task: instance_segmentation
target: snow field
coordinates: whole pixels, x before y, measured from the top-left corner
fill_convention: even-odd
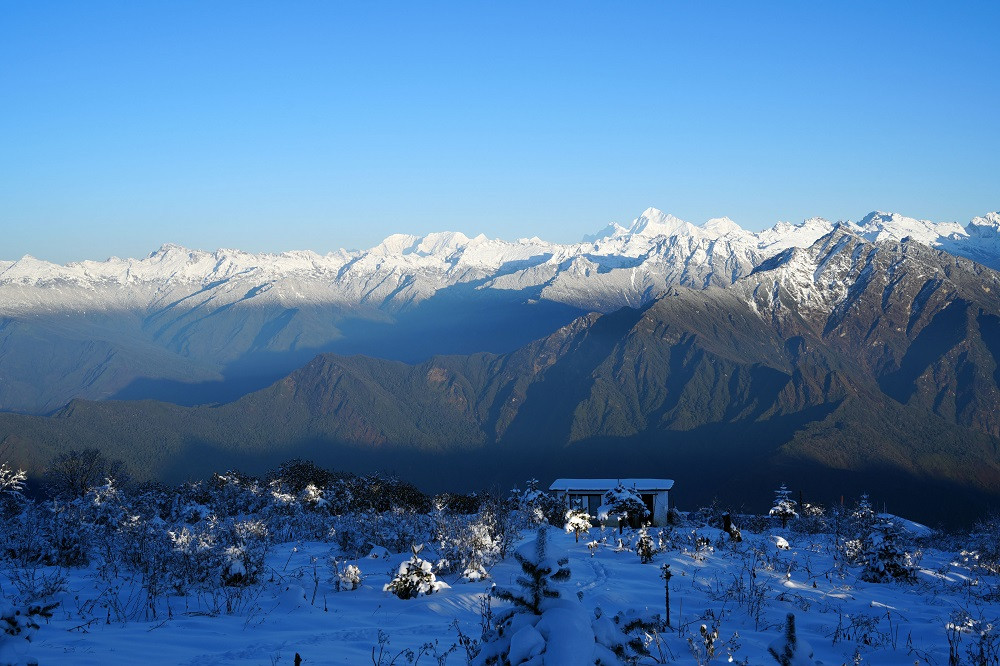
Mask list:
[[[634,551],[618,548],[618,531],[594,529],[577,544],[572,534],[550,527],[549,542],[567,554],[572,577],[558,586],[564,599],[581,595],[588,614],[598,607],[607,615],[628,609],[650,616],[663,613],[664,591],[660,566],[669,563],[673,575],[670,581],[671,627],[649,638],[652,657],[641,663],[700,663],[776,663],[766,648],[782,635],[786,614],[795,613],[798,638],[812,646],[817,664],[948,664],[948,627],[963,610],[974,620],[1000,617],[996,577],[976,570],[957,553],[930,547],[942,539],[925,540],[914,583],[871,583],[859,579],[859,567],[845,564],[827,534],[812,535],[777,529],[755,534],[743,529],[743,543],[731,543],[727,534],[718,529],[685,527],[674,530],[669,546],[644,565]],[[489,568],[492,581],[468,582],[454,574],[441,577],[451,587],[404,601],[382,589],[411,553],[390,554],[387,558],[340,561],[339,566],[356,565],[364,577],[358,590],[338,592],[329,559],[340,554],[330,542],[289,542],[271,548],[260,584],[242,588],[231,612],[215,612],[209,595],[167,596],[156,620],[109,623],[101,609],[103,592],[96,578],[96,565],[68,570],[67,586],[53,618],[42,625],[27,653],[41,664],[292,664],[296,652],[309,664],[368,664],[373,663],[407,663],[408,649],[417,663],[432,664],[459,640],[455,625],[473,639],[481,636],[481,601],[490,583],[515,587],[519,569],[511,556]],[[961,663],[972,663],[966,651],[979,640],[968,626],[959,632]],[[709,659],[700,625],[719,632]],[[443,658],[450,664],[466,664],[466,652],[460,646]],[[622,537],[625,547],[634,546],[638,533],[626,530]],[[126,600],[139,594],[125,583],[117,592]],[[788,540],[788,551],[775,547],[774,535]],[[586,541],[601,541],[592,556]],[[503,610],[504,603],[493,600],[493,613]],[[420,555],[433,558],[433,543]],[[9,579],[3,578],[4,593],[11,589]]]

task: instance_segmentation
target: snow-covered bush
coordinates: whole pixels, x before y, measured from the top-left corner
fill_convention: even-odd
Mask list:
[[[616,519],[620,532],[625,523],[637,527],[650,515],[649,510],[638,494],[619,483],[616,487],[604,494],[602,506],[598,510],[598,519],[604,522]]]
[[[82,498],[65,503],[57,502],[46,503],[43,514],[42,531],[48,547],[43,561],[47,564],[66,567],[84,566],[89,562],[92,537],[92,528],[83,518]]]
[[[826,516],[826,511],[823,506],[809,503],[803,503],[799,510],[800,518],[792,524],[792,528],[794,531],[807,534],[819,534],[827,531],[828,527]]]
[[[222,552],[221,583],[226,586],[240,586],[256,583],[264,569],[265,559],[269,548],[267,528],[263,521],[248,520],[228,522],[221,531],[220,539]]]
[[[478,519],[487,527],[491,540],[498,550],[498,559],[504,559],[507,555],[508,548],[520,538],[523,524],[520,513],[516,511],[512,502],[495,492],[483,494]]]
[[[883,520],[875,526],[875,533],[870,542],[870,549],[865,555],[864,567],[861,574],[862,579],[871,582],[904,581],[911,581],[914,577],[914,556],[906,551],[903,544],[904,536],[898,525],[890,520]]]
[[[21,607],[16,607],[0,597],[0,666],[17,666],[28,663],[38,663],[33,661],[27,661],[26,654],[35,634],[40,628],[37,618],[51,618],[56,605],[36,605]]]
[[[261,512],[268,502],[270,496],[258,478],[231,469],[223,474],[214,474],[204,487],[207,496],[204,502],[213,514],[221,518],[242,516]]]
[[[449,493],[443,493],[434,497],[433,502],[435,509],[454,515],[469,515],[476,514],[480,509],[482,502],[482,498],[476,493],[467,494]]]
[[[181,525],[174,529],[165,531],[166,541],[161,548],[157,542],[162,538],[160,532],[155,532],[151,535],[145,552],[136,552],[135,562],[138,566],[138,572],[149,578],[151,582],[155,582],[155,568],[160,567],[167,576],[166,581],[177,594],[185,594],[193,588],[204,589],[215,584],[223,567],[220,557],[220,546],[217,540],[213,522],[205,521],[195,526]]]
[[[295,539],[318,540],[326,539],[334,522],[329,510],[330,504],[325,498],[322,490],[310,484],[300,491],[284,485],[279,480],[270,481],[266,494],[268,502],[261,512],[269,531],[279,543]]]
[[[401,599],[410,599],[422,595],[428,595],[449,587],[445,582],[437,580],[430,562],[419,557],[422,546],[413,545],[411,549],[412,553],[410,560],[402,563],[393,579],[383,587],[384,591],[391,592]]]
[[[1000,663],[1000,618],[985,619],[982,615],[974,617],[966,610],[962,609],[952,613],[950,620],[946,627],[950,655],[949,664],[969,663],[978,666],[995,666]],[[965,662],[961,659],[961,644],[966,637],[966,655],[969,661]]]
[[[464,578],[471,580],[479,580],[489,577],[486,568],[494,563],[500,556],[500,545],[495,537],[489,517],[485,515],[476,516],[454,515],[442,510],[435,510],[434,521],[436,526],[435,543],[440,559],[437,566],[439,570],[448,572],[461,571]]]
[[[572,532],[575,534],[576,542],[579,542],[580,535],[588,532],[592,526],[590,514],[585,509],[578,507],[574,507],[565,513],[565,522],[564,529],[568,532]]]
[[[355,590],[361,585],[362,577],[362,573],[359,567],[353,564],[348,564],[342,569],[338,571],[338,580],[342,589]]]
[[[127,515],[127,500],[113,479],[106,479],[104,484],[95,487],[88,491],[82,502],[82,518],[100,532],[112,532],[117,530]]]
[[[981,521],[977,522],[969,536],[969,547],[974,556],[975,566],[992,574],[1000,574],[1000,514],[992,513]]]
[[[312,461],[295,458],[283,462],[279,467],[268,474],[267,479],[269,485],[275,483],[279,486],[287,488],[291,493],[297,495],[301,493],[309,486],[322,489],[332,485],[338,478],[337,474],[317,465]]]
[[[798,513],[795,508],[797,504],[791,497],[791,491],[783,483],[774,493],[775,497],[772,507],[769,512],[770,516],[775,517],[781,520],[782,528],[785,528],[789,519],[798,517]]]
[[[863,564],[867,556],[873,549],[873,540],[876,515],[872,508],[867,495],[863,494],[844,521],[837,521],[838,539],[838,549],[847,561],[853,564]]]
[[[0,466],[0,519],[8,520],[21,511],[25,500],[22,493],[27,477],[23,470],[15,471],[3,462]]]
[[[653,540],[644,527],[639,531],[639,535],[635,549],[641,563],[648,563],[652,561],[657,550]]]
[[[428,515],[401,508],[380,512],[369,510],[358,513],[348,513],[330,518],[330,528],[334,535],[334,540],[344,554],[351,558],[358,558],[365,554],[374,546],[384,547],[393,552],[404,552],[414,543],[425,543],[433,540],[435,533],[434,520]]]
[[[351,510],[373,510],[377,512],[385,512],[395,509],[424,514],[429,513],[432,508],[431,499],[412,484],[397,478],[376,473],[362,477],[349,477],[347,481],[352,497]]]
[[[511,500],[531,525],[551,524],[557,526],[561,526],[565,508],[563,502],[557,497],[541,489],[537,479],[532,478],[526,481],[526,488],[523,492],[515,488],[511,492]]]

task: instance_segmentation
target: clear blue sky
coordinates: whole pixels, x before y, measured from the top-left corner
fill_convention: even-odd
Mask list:
[[[1000,207],[1000,3],[817,2],[222,2],[190,2],[5,2],[0,10],[0,259],[29,254],[54,261],[144,255],[166,241],[206,249],[225,247],[271,251],[371,246],[387,234],[453,230],[506,238],[533,236],[572,242],[612,221],[627,222],[651,204],[696,223],[726,214],[750,230],[812,216],[854,220],[876,208],[929,219],[961,221]]]

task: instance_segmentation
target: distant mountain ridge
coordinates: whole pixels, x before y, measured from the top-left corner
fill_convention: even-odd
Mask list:
[[[796,225],[782,223],[762,232],[747,232],[725,217],[696,226],[650,207],[626,228],[613,224],[581,243],[562,245],[531,238],[510,242],[450,232],[422,236],[392,235],[370,250],[321,255],[307,251],[257,255],[233,250],[202,252],[167,244],[145,258],[77,262],[62,267],[29,257],[0,263],[0,409],[45,413],[75,398],[150,397],[191,403],[223,401],[267,384],[322,351],[355,352],[414,361],[436,353],[507,352],[587,312],[610,312],[620,307],[642,307],[677,285],[699,289],[729,285],[787,249],[807,247],[839,226],[867,240],[910,239],[995,268],[1000,267],[1000,213],[977,217],[965,227],[952,223],[932,223],[887,213],[872,213],[857,223],[832,223],[815,217]]]
[[[158,402],[75,401],[52,417],[0,414],[0,440],[35,468],[67,446],[98,446],[152,475],[173,480],[214,467],[265,465],[298,454],[339,466],[385,465],[431,482],[437,468],[476,470],[475,478],[509,482],[525,475],[586,475],[597,469],[610,476],[632,474],[637,467],[677,478],[692,502],[742,495],[747,486],[793,479],[826,497],[877,488],[881,496],[912,503],[927,501],[913,514],[934,515],[964,502],[997,503],[1000,490],[1000,272],[911,240],[868,240],[843,224],[804,248],[788,247],[727,287],[670,287],[662,297],[643,306],[584,316],[510,353],[436,356],[416,365],[362,356],[321,355],[273,385],[217,407],[182,407]]]

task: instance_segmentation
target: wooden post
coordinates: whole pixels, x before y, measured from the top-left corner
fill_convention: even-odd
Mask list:
[[[671,627],[670,614],[669,591],[669,581],[672,576],[669,564],[664,564],[661,573],[661,577],[665,582],[665,620],[667,629]]]

